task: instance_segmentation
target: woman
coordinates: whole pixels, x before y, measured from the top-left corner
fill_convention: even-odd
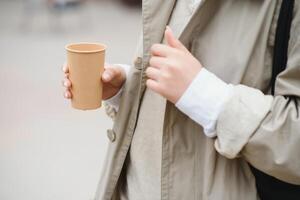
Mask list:
[[[245,0],[241,1],[195,0],[197,1],[175,0],[166,1],[158,0],[145,1],[143,3],[143,39],[134,64],[126,77],[126,66],[108,66],[103,75],[102,79],[105,84],[104,96],[116,114],[114,127],[108,131],[108,136],[111,141],[103,172],[95,199],[172,199],[199,199],[248,200],[259,199],[254,177],[250,169],[249,164],[269,175],[286,182],[300,185],[300,162],[299,158],[300,146],[300,120],[298,110],[300,91],[300,2],[296,1],[291,29],[287,67],[277,78],[274,97],[270,95],[270,84],[276,27],[282,1],[265,0],[261,1]],[[71,84],[69,80],[65,80],[66,90],[65,97],[71,98],[70,88]],[[296,97],[296,101],[291,101],[284,95],[292,95]]]

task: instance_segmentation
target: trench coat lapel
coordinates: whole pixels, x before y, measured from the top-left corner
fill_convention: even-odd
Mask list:
[[[188,44],[193,31],[194,31],[196,27],[198,31],[199,30],[203,29],[212,16],[213,16],[220,4],[220,1],[216,0],[202,0],[201,2],[195,10],[190,19],[185,26],[181,33],[178,34],[178,37],[181,42],[188,48]]]
[[[146,85],[146,77],[145,70],[148,65],[150,57],[150,48],[152,44],[156,43],[160,43],[163,41],[164,31],[167,24],[169,23],[170,17],[174,9],[175,4],[177,0],[143,0],[143,17],[142,15],[143,21],[143,67],[141,75],[142,75],[141,86],[139,96],[140,99],[142,97],[145,91]],[[208,7],[207,11],[203,12],[203,17],[202,21],[206,21],[210,15],[209,11],[211,6],[218,0],[202,0],[195,10],[190,19],[184,27],[182,32],[177,34],[176,34],[186,47],[188,44],[188,39],[191,32],[195,24],[194,19],[198,17],[199,13],[202,13],[200,9]]]
[[[179,39],[188,31],[188,28],[193,21],[196,15],[205,4],[208,1],[206,0],[201,0],[200,4],[198,4],[196,8],[193,10],[195,10],[192,14],[192,15],[189,20],[188,20],[184,26],[184,28],[180,30],[182,30],[182,31],[178,33],[175,33],[175,35],[177,35]]]
[[[163,37],[164,31],[174,7],[176,0],[143,0],[143,50],[144,54],[143,56],[144,64],[147,65],[150,56],[149,51],[152,44],[161,42],[161,41]]]
[[[161,43],[163,39],[164,33],[165,28],[169,21],[176,2],[178,0],[143,0],[143,37],[144,35],[143,42],[143,48],[144,54],[143,58],[144,64],[144,68],[146,68],[150,57],[149,51],[152,44],[157,43]],[[187,45],[188,36],[194,28],[191,27],[195,25],[194,19],[199,17],[197,16],[201,13],[200,21],[197,22],[197,24],[206,25],[203,22],[207,21],[212,14],[210,7],[214,4],[218,4],[216,0],[202,0],[195,10],[190,19],[184,27],[180,33],[175,33],[182,42]]]

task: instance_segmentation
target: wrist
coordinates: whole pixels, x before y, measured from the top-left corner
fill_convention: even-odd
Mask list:
[[[176,107],[184,113],[203,127],[204,131],[207,136],[212,137],[216,136],[215,130],[216,122],[225,102],[230,98],[232,94],[232,90],[233,86],[226,83],[210,72],[204,68],[202,68],[190,85],[176,104]]]
[[[118,110],[122,94],[122,93],[124,89],[126,80],[129,74],[130,68],[130,66],[125,64],[115,64],[114,66],[120,67],[122,75],[122,84],[117,88],[114,89],[116,90],[118,90],[112,94],[114,95],[110,95],[110,97],[104,100],[105,102],[109,104],[116,110]]]
[[[123,86],[125,82],[126,81],[128,76],[129,76],[129,73],[131,66],[126,64],[115,64],[115,66],[117,66],[121,68],[122,74],[123,76],[124,74],[124,79]]]
[[[104,101],[109,104],[114,108],[117,110],[118,110],[120,102],[120,101],[122,94],[124,86],[124,83],[117,92],[109,98],[105,99]]]

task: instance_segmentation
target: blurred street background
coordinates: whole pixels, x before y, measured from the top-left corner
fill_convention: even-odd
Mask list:
[[[122,63],[131,64],[141,27],[141,7],[126,5],[119,0],[87,0],[83,1],[49,0],[0,0],[0,200],[91,200],[94,195],[100,176],[109,140],[106,135],[106,129],[111,128],[112,122],[104,113],[103,108],[93,111],[80,111],[72,109],[69,102],[63,98],[63,89],[61,81],[64,77],[61,68],[66,58],[64,47],[67,43],[80,42],[100,42],[108,45],[106,61],[110,63]],[[134,0],[129,3],[134,5]]]

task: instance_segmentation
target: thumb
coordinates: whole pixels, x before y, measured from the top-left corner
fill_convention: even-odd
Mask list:
[[[123,72],[121,68],[116,66],[111,66],[106,68],[102,75],[102,79],[103,83],[108,83],[113,85],[114,86],[121,86],[125,79],[125,72]]]
[[[174,36],[173,32],[169,26],[167,26],[165,32],[165,37],[168,45],[171,47],[179,49],[185,51],[187,50],[183,44]]]

